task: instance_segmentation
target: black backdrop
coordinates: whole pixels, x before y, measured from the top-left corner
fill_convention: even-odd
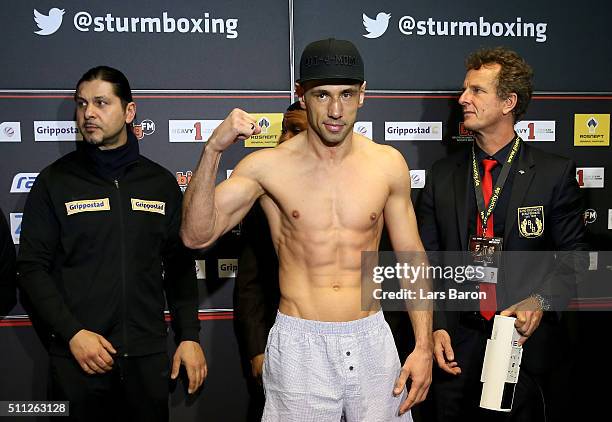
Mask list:
[[[196,164],[203,142],[195,140],[198,124],[205,140],[207,128],[236,107],[273,118],[293,101],[294,64],[306,43],[329,36],[350,39],[360,48],[366,65],[367,95],[356,128],[379,142],[388,142],[403,153],[411,169],[423,171],[458,144],[460,117],[455,100],[464,75],[463,61],[468,52],[482,46],[505,45],[515,49],[534,66],[537,91],[521,128],[543,149],[573,158],[581,169],[590,216],[587,228],[593,252],[592,273],[608,279],[612,266],[608,255],[595,252],[612,249],[612,194],[605,177],[611,162],[609,120],[612,98],[610,34],[605,25],[612,20],[612,10],[604,0],[578,3],[562,0],[554,4],[521,0],[508,3],[481,1],[464,2],[415,0],[408,2],[385,0],[374,3],[363,0],[311,1],[264,0],[255,2],[219,0],[168,2],[160,1],[6,1],[0,19],[2,63],[0,70],[0,204],[16,236],[29,182],[43,167],[76,147],[69,133],[43,140],[52,127],[73,127],[72,88],[82,73],[93,65],[108,64],[124,71],[132,83],[143,133],[141,152],[176,173],[181,184]],[[247,398],[231,319],[233,279],[236,261],[237,228],[203,258],[206,279],[199,284],[203,342],[211,371],[201,394],[188,399],[180,386],[171,395],[172,420],[243,421]],[[0,324],[0,400],[45,398],[46,356],[19,304]],[[582,414],[603,412],[591,384],[598,371],[589,363],[601,333],[611,321],[608,313],[592,312],[571,318],[575,335],[568,346],[576,360],[575,367],[559,368],[572,372],[575,385],[572,394]],[[387,140],[386,121],[440,128],[434,140]],[[58,31],[42,36],[34,18],[34,9],[47,16],[53,8],[65,10]],[[380,12],[391,14],[386,32],[377,38],[366,38],[362,14],[375,18]],[[584,121],[595,116],[598,134],[603,134],[602,146],[575,144],[580,134],[589,134]],[[223,156],[219,181],[251,149],[237,145]],[[177,142],[177,128],[187,128],[186,142]],[[419,199],[418,179],[424,176],[415,172],[413,197]]]

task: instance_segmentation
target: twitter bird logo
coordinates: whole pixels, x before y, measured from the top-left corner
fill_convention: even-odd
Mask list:
[[[66,10],[63,9],[53,8],[48,11],[48,16],[40,13],[35,9],[33,10],[34,16],[34,20],[40,30],[35,32],[35,34],[46,36],[54,33],[58,30],[62,23],[63,16]]]
[[[363,15],[363,24],[365,29],[368,33],[363,35],[364,37],[369,38],[377,38],[383,35],[387,29],[391,15],[383,12],[377,13],[376,19],[372,19],[364,13]]]

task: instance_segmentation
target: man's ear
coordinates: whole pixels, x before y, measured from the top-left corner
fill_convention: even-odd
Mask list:
[[[136,114],[136,104],[133,102],[131,102],[126,105],[126,116],[125,121],[127,124],[131,124],[135,118]]]
[[[516,106],[517,105],[518,97],[516,93],[510,93],[509,95],[504,101],[503,111],[504,115],[511,113]]]
[[[300,103],[301,108],[305,110],[306,108],[305,102],[304,99],[304,94],[305,92],[303,87],[297,81],[295,84],[295,91]]]
[[[359,107],[361,107],[363,105],[365,97],[366,83],[366,81],[365,81],[361,84],[359,92]]]

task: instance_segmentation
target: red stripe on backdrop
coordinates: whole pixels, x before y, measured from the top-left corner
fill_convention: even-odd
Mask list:
[[[140,94],[133,97],[136,99],[234,99],[289,99],[290,95],[276,95],[244,94],[211,95],[203,94],[197,95],[187,94],[183,95],[171,94]],[[379,99],[457,99],[460,95],[421,94],[366,94],[366,98]],[[592,95],[536,95],[531,98],[534,100],[612,100],[612,96]],[[50,94],[41,95],[35,94],[23,94],[19,95],[11,94],[0,94],[0,99],[72,99],[72,95],[60,94],[56,95]]]
[[[197,318],[201,321],[216,320],[231,320],[235,317],[233,311],[200,311]],[[18,316],[17,318],[13,317],[10,318],[0,319],[0,327],[18,327],[31,326],[32,324],[30,320],[27,316]],[[167,322],[171,321],[171,317],[169,314],[165,314],[165,319]]]

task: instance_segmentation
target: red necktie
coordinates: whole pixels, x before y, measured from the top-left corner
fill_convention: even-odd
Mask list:
[[[492,283],[479,283],[480,292],[486,292],[486,298],[480,298],[480,313],[486,320],[490,320],[495,314],[497,305],[496,300],[496,286]],[[487,208],[492,194],[493,184],[491,171],[498,163],[495,159],[485,158],[482,162],[484,170],[482,181],[482,188],[485,204]],[[487,220],[487,226],[484,235],[487,237],[494,237],[494,221],[492,213]],[[480,213],[478,213],[477,220],[477,236],[483,236],[482,221],[480,217]]]

